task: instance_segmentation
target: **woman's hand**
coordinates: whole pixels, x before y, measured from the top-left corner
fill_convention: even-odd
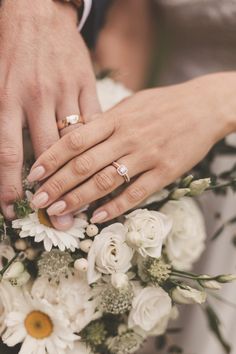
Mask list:
[[[75,212],[84,206],[108,194],[124,183],[124,178],[117,173],[116,168],[111,165],[115,161],[128,167],[130,177],[136,178],[121,194],[98,209],[93,215],[92,222],[100,223],[117,217],[140,203],[154,192],[160,190],[197,164],[207,153],[216,142],[235,128],[235,117],[228,107],[229,103],[222,105],[222,93],[218,96],[218,85],[223,79],[214,80],[214,75],[171,87],[143,91],[127,99],[103,115],[102,118],[88,124],[68,134],[39,157],[32,169],[29,179],[32,180],[32,176],[37,170],[41,172],[39,180],[48,179],[37,192],[32,201],[33,206],[37,208],[47,207],[48,215],[64,215],[71,212]],[[231,103],[233,96],[229,94]]]
[[[77,11],[72,5],[50,0],[37,1],[27,0],[16,1],[4,0],[0,8],[0,142],[0,199],[1,207],[5,215],[10,218],[14,216],[12,203],[22,194],[21,176],[23,157],[22,126],[28,125],[36,157],[38,156],[59,139],[59,135],[56,120],[61,120],[72,114],[76,114],[80,111],[85,117],[99,112],[99,106],[96,93],[95,80],[88,52],[77,27]]]

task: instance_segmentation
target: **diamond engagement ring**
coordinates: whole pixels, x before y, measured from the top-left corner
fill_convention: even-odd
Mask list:
[[[118,162],[113,162],[112,165],[113,166],[116,168],[118,174],[124,178],[127,183],[131,182],[130,181],[130,178],[128,173],[128,169],[125,165],[117,163]]]
[[[82,117],[78,114],[73,114],[68,116],[64,119],[57,122],[58,128],[60,130],[61,130],[71,125],[77,124],[79,123],[83,123],[82,121]]]

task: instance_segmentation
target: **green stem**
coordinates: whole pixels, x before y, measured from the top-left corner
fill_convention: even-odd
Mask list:
[[[0,274],[1,278],[7,270],[11,265],[19,256],[19,254],[17,254],[1,269]]]

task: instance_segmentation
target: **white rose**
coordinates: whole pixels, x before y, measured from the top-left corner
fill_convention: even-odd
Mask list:
[[[147,287],[140,290],[138,290],[133,300],[132,304],[132,308],[129,315],[128,322],[128,326],[132,329],[137,333],[143,336],[154,336],[163,334],[165,331],[172,313],[172,308],[171,299],[167,293],[160,287]]]
[[[206,293],[203,291],[198,290],[190,287],[191,286],[185,286],[185,288],[180,288],[182,287],[178,286],[172,291],[172,298],[176,303],[183,304],[201,304],[205,302],[206,300]]]
[[[173,266],[178,269],[183,270],[187,270],[191,269],[193,263],[199,258],[205,247],[206,232],[205,225],[202,213],[195,201],[192,198],[186,197],[176,201],[170,201],[163,206],[161,210],[163,213],[172,218],[173,222],[173,226],[165,242],[167,255]]]
[[[103,111],[105,111],[111,108],[125,98],[131,95],[133,93],[120,83],[116,82],[113,80],[109,78],[105,78],[105,79],[97,81],[97,91],[99,100]]]
[[[155,211],[150,211],[146,209],[138,209],[126,216],[127,220],[126,219],[125,225],[128,229],[127,240],[133,248],[134,248],[144,257],[148,256],[158,258],[161,256],[163,242],[170,231],[172,226],[171,219],[165,215],[159,212]]]
[[[88,268],[87,275],[89,284],[96,282],[100,278],[102,274],[112,274],[116,272],[122,273],[126,273],[131,266],[131,262],[133,255],[133,250],[127,245],[126,240],[126,236],[127,230],[123,225],[119,223],[115,223],[102,230],[100,234],[95,237],[94,241],[90,250],[88,254]]]

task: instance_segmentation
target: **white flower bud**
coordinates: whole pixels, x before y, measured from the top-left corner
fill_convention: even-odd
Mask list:
[[[16,261],[7,269],[3,276],[3,279],[8,280],[15,278],[17,278],[24,272],[25,268],[22,262]]]
[[[201,278],[205,278],[206,280],[201,280],[200,283],[204,288],[215,290],[219,290],[221,289],[221,285],[217,281],[213,280],[207,280],[207,279],[211,278],[207,275],[203,276],[201,276]]]
[[[188,187],[189,185],[192,181],[194,177],[193,175],[189,175],[187,176],[183,179],[181,184],[182,184],[183,187]]]
[[[221,283],[226,283],[231,282],[236,280],[236,275],[232,274],[227,274],[229,275],[222,275],[218,277],[217,276],[217,281]]]
[[[205,179],[201,179],[191,182],[191,183],[189,187],[191,191],[191,195],[194,196],[200,195],[201,194],[209,187],[211,183],[211,179],[209,178],[203,178]]]
[[[25,255],[27,259],[31,261],[35,260],[38,255],[38,254],[37,250],[34,249],[30,247],[31,248],[29,248],[25,251]]]
[[[84,240],[80,242],[80,248],[83,252],[88,253],[92,245],[93,241],[89,239],[85,240]]]
[[[77,259],[74,263],[74,267],[77,271],[82,272],[86,272],[88,268],[88,263],[87,259],[83,258],[79,258],[81,259]]]
[[[126,240],[127,244],[131,247],[138,247],[138,248],[142,246],[142,238],[139,232],[135,231],[132,231],[128,232],[126,236]]]
[[[175,302],[179,304],[196,304],[194,303],[200,304],[204,303],[206,300],[206,294],[204,291],[200,291],[196,289],[189,287],[191,286],[186,286],[183,288],[179,286],[178,286],[172,290],[171,296],[174,302]]]
[[[124,324],[120,324],[122,325],[119,325],[118,330],[118,334],[121,335],[126,332],[128,331],[128,326]]]
[[[129,280],[127,275],[123,273],[113,273],[111,276],[111,282],[113,287],[117,289],[121,289],[127,287]]]
[[[97,226],[93,224],[91,224],[87,226],[86,231],[86,232],[89,237],[94,237],[98,234],[99,230]]]
[[[15,245],[14,243],[16,249],[20,251],[22,251],[26,250],[28,246],[26,241],[22,239],[18,239],[15,243]]]
[[[190,191],[190,189],[188,188],[179,188],[181,189],[177,189],[171,194],[171,198],[177,200],[183,197],[189,193]]]
[[[26,271],[24,271],[24,272],[20,274],[20,276],[15,279],[13,279],[11,280],[12,284],[18,287],[20,287],[24,285],[29,281],[31,277],[29,273]]]

